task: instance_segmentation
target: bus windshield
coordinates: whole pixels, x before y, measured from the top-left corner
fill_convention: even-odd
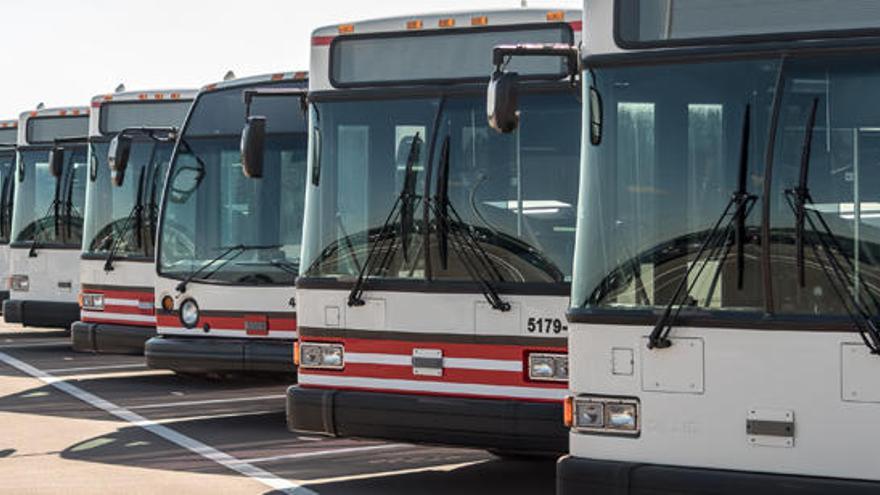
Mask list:
[[[381,243],[384,255],[384,267],[367,274],[372,277],[398,279],[472,281],[464,256],[482,256],[497,272],[495,279],[503,282],[558,283],[570,280],[574,238],[580,127],[580,104],[570,89],[521,95],[522,129],[505,136],[487,127],[484,94],[313,103],[313,121],[318,122],[312,181],[319,184],[308,196],[303,276],[346,279],[357,277],[371,249]],[[475,241],[475,250],[466,248],[469,238]],[[402,214],[392,215],[396,200]]]
[[[841,317],[846,315],[845,300],[854,296],[878,310],[876,293],[880,277],[880,188],[880,102],[873,89],[880,80],[880,71],[862,56],[809,57],[804,55],[783,61],[774,58],[627,68],[595,68],[594,82],[604,101],[605,123],[601,145],[588,147],[582,169],[582,199],[579,218],[587,228],[579,229],[572,302],[577,307],[615,311],[654,311],[667,305],[738,186],[738,174],[743,170],[747,192],[756,196],[757,204],[744,221],[743,257],[738,259],[736,236],[729,229],[701,272],[690,271],[685,309],[711,314],[723,312]],[[806,197],[800,212],[809,218],[799,225],[798,191],[803,177]],[[846,273],[843,278],[836,277],[828,253],[832,254]],[[765,159],[771,142],[772,169]],[[763,267],[770,267],[769,283],[765,282]]]
[[[133,142],[122,186],[115,186],[111,181],[111,171],[107,163],[109,142],[105,140],[90,142],[90,183],[86,193],[86,215],[84,233],[83,252],[88,255],[106,256],[113,248],[118,258],[152,258],[159,201],[173,146],[173,142],[160,142],[140,137]]]
[[[278,96],[254,98],[251,115],[266,116],[268,124],[264,153],[264,169],[262,178],[248,178],[242,173],[240,150],[241,131],[245,121],[245,109],[242,96],[243,86],[202,94],[196,101],[178,144],[165,192],[162,214],[158,259],[160,275],[181,279],[185,278],[233,247],[236,252],[220,263],[215,263],[195,280],[242,285],[292,285],[298,272],[306,169],[306,148],[305,117],[298,98]]]
[[[73,145],[65,147],[65,161],[62,175],[56,179],[51,173],[48,162],[49,154],[48,149],[30,149],[20,150],[20,161],[15,188],[14,208],[11,232],[13,243],[27,243],[35,241],[42,247],[81,247],[86,174],[86,145]]]
[[[0,244],[9,244],[12,218],[12,208],[14,185],[14,175],[16,155],[14,151],[0,149]]]

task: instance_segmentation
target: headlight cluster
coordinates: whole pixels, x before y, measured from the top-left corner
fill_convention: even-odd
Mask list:
[[[199,308],[194,299],[187,299],[181,303],[179,312],[181,323],[187,328],[194,328],[198,323],[200,316]]]
[[[80,305],[82,309],[87,310],[104,311],[104,294],[96,294],[82,293],[80,296]]]
[[[573,401],[572,428],[585,433],[599,433],[629,435],[634,436],[640,433],[639,401],[634,399],[601,397],[575,397]]]
[[[569,377],[568,362],[568,356],[564,354],[533,353],[528,356],[528,375],[530,380],[537,381],[567,382]]]
[[[344,366],[344,346],[340,344],[310,343],[300,342],[298,346],[299,358],[299,365],[304,368],[319,369],[342,369]]]
[[[26,275],[13,275],[9,277],[9,289],[13,291],[25,292],[29,291],[29,277]]]

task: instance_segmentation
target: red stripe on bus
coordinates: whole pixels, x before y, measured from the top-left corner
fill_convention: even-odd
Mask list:
[[[524,371],[506,371],[452,368],[446,367],[442,369],[442,376],[436,376],[414,375],[412,366],[406,365],[393,365],[362,363],[347,363],[342,371],[319,370],[300,368],[299,373],[303,375],[332,375],[357,378],[408,380],[424,382],[527,387],[545,389],[567,389],[567,382],[541,382],[531,381],[526,378]]]
[[[411,356],[414,349],[441,349],[445,357],[485,359],[521,360],[526,352],[543,352],[566,353],[566,347],[552,346],[491,344],[475,344],[440,342],[405,341],[395,340],[347,339],[326,338],[311,336],[305,336],[299,339],[303,342],[334,342],[344,344],[346,352],[393,354]]]
[[[207,323],[213,328],[224,330],[245,330],[245,315],[238,317],[202,316],[199,320],[197,327],[200,327]],[[291,331],[296,331],[296,318],[268,318],[268,332]],[[162,314],[157,316],[158,324],[162,326],[176,326],[180,325],[180,321],[177,315],[172,315]]]

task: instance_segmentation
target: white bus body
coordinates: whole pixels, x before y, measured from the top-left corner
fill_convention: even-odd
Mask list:
[[[78,319],[79,263],[86,175],[86,141],[88,130],[89,107],[41,109],[22,113],[19,119],[17,146],[18,151],[10,248],[9,277],[10,299],[4,302],[4,321],[31,326],[59,327],[66,329]],[[53,173],[50,160],[50,153],[64,160]]]
[[[538,125],[515,136],[501,136],[488,127],[484,110],[486,78],[494,44],[524,42],[575,45],[580,41],[580,11],[522,9],[400,17],[324,27],[313,31],[310,92],[312,133],[302,272],[297,284],[300,335],[298,384],[288,390],[288,424],[291,429],[326,434],[464,446],[505,451],[565,452],[566,436],[559,420],[567,375],[565,313],[568,296],[576,194],[580,109],[577,95],[554,62],[547,65],[511,62],[532,79],[521,96]],[[477,271],[485,286],[471,275],[463,258],[466,248]],[[449,243],[444,265],[441,242],[435,228],[443,228]],[[442,194],[446,194],[449,212],[441,226]],[[550,369],[547,377],[532,376],[532,367]],[[334,362],[313,362],[317,353]],[[503,276],[491,273],[500,265]]]
[[[136,91],[99,95],[92,98],[89,131],[89,166],[81,263],[80,320],[71,326],[71,340],[74,350],[93,352],[142,353],[145,341],[156,335],[153,282],[155,277],[154,250],[159,205],[176,134],[171,128],[179,130],[197,90],[164,90]],[[111,142],[120,133],[133,140],[129,160],[120,178],[122,183],[118,185],[114,182],[117,172],[112,171],[107,159]],[[154,129],[140,131],[134,128]]]
[[[0,304],[9,298],[7,283],[9,260],[9,243],[13,206],[13,193],[14,189],[18,120],[2,120],[0,124],[0,278],[3,282],[0,292]]]
[[[880,9],[875,1],[779,0],[704,1],[591,0],[585,2],[584,94],[602,112],[586,112],[584,118],[602,138],[585,129],[569,346],[571,359],[570,454],[558,464],[558,494],[693,494],[880,493],[880,426],[880,359],[865,342],[876,348],[877,272],[878,137],[880,105],[875,89],[880,82]]]
[[[157,274],[155,296],[158,336],[149,340],[144,349],[149,367],[188,372],[266,372],[295,373],[292,358],[293,343],[297,336],[294,286],[300,251],[306,156],[305,116],[299,98],[287,96],[256,97],[251,104],[252,116],[265,116],[269,121],[264,149],[266,168],[261,178],[248,178],[243,173],[240,150],[241,133],[246,121],[244,91],[302,89],[307,88],[307,72],[273,74],[225,81],[205,86],[197,96],[176,145],[162,203],[156,255]]]

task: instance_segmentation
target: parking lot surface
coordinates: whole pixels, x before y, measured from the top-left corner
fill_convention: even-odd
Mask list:
[[[554,460],[504,460],[482,451],[431,447],[297,435],[285,429],[284,392],[289,383],[283,379],[240,377],[231,379],[185,376],[146,368],[141,357],[72,353],[67,335],[60,331],[17,327],[0,323],[0,493],[21,494],[161,493],[262,494],[274,493],[311,494],[548,494],[554,491]]]

